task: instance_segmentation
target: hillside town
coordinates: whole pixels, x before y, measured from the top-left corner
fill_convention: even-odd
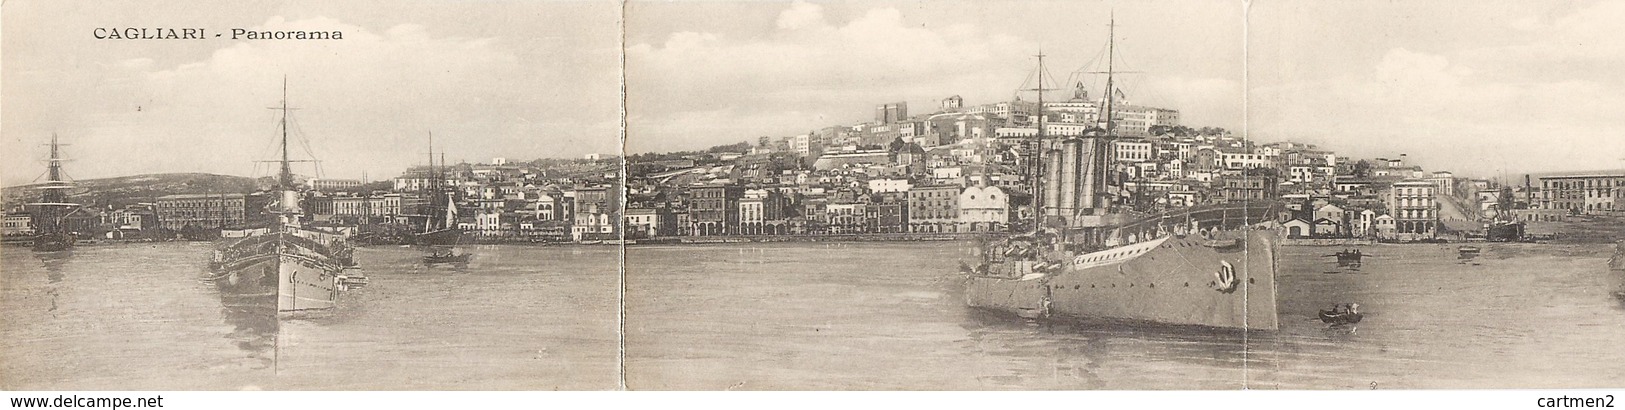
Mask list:
[[[350,179],[306,178],[304,207],[320,223],[381,235],[422,230],[433,186],[450,187],[456,225],[479,241],[579,242],[737,236],[926,235],[997,233],[1020,229],[1032,219],[1034,158],[1040,132],[1050,140],[1098,134],[1102,101],[1079,89],[1070,100],[1038,103],[1018,99],[970,106],[959,96],[945,98],[927,114],[911,114],[906,102],[877,104],[872,120],[690,152],[605,155],[515,163],[497,157],[488,162],[415,167],[382,184]],[[1109,137],[1106,207],[1149,214],[1187,207],[1248,201],[1277,201],[1283,205],[1276,221],[1287,238],[1352,238],[1403,242],[1481,236],[1487,220],[1499,217],[1527,221],[1559,221],[1579,215],[1620,215],[1624,210],[1625,172],[1529,176],[1521,183],[1462,177],[1447,171],[1427,171],[1405,158],[1348,158],[1326,147],[1286,141],[1262,143],[1242,138],[1223,128],[1183,126],[1177,110],[1119,102],[1115,107],[1116,135]],[[206,238],[210,232],[251,221],[270,202],[262,192],[216,192],[125,198],[83,206],[64,216],[64,225],[82,238]],[[3,231],[7,237],[31,235],[34,224],[26,207],[8,204]]]

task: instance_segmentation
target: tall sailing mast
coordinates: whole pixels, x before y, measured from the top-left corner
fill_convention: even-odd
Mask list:
[[[1044,93],[1049,90],[1044,87],[1044,77],[1046,73],[1043,60],[1046,55],[1040,50],[1036,57],[1038,62],[1036,75],[1037,79],[1036,88],[1027,90],[1037,92],[1037,118],[1034,123],[1037,128],[1036,141],[1036,154],[1030,167],[1032,186],[1031,192],[1033,196],[1031,200],[1033,212],[1032,231],[1037,232],[1044,218],[1043,208],[1044,196],[1043,192],[1045,169],[1044,153],[1047,149],[1045,142],[1045,131]]]
[[[69,189],[73,186],[65,180],[61,168],[61,163],[67,160],[61,157],[59,146],[64,145],[59,143],[57,134],[53,133],[50,145],[50,156],[48,162],[47,180],[44,186],[40,205],[58,205],[62,206],[77,205],[67,203],[65,190]]]
[[[424,233],[430,232],[438,228],[439,223],[436,223],[437,204],[439,200],[440,190],[440,176],[436,167],[433,146],[432,129],[428,134],[429,150],[427,154],[428,158],[428,190],[429,212],[425,220]]]
[[[272,108],[282,110],[282,115],[280,123],[281,133],[281,138],[280,143],[281,153],[279,177],[279,185],[282,190],[293,190],[293,179],[289,154],[287,117],[288,119],[287,88],[287,81],[285,76],[283,83],[281,106],[280,108]]]
[[[289,134],[288,119],[290,111],[298,109],[288,107],[287,86],[286,75],[283,80],[282,99],[279,107],[269,107],[269,109],[281,111],[281,117],[279,125],[281,129],[280,142],[281,158],[277,161],[280,165],[277,190],[279,193],[278,204],[276,212],[279,216],[280,223],[287,225],[296,225],[298,221],[298,215],[301,211],[299,206],[300,196],[295,185],[291,166],[291,162],[314,162],[314,160],[302,161],[295,161],[290,159],[289,148]]]
[[[1113,12],[1109,20],[1108,27],[1108,46],[1107,59],[1108,65],[1106,73],[1107,77],[1105,94],[1106,93],[1104,112],[1106,136],[1108,139],[1114,136],[1114,99],[1116,92],[1113,80],[1115,55],[1114,47],[1115,41],[1115,16]]]

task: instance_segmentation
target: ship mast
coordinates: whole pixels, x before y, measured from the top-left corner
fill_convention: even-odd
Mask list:
[[[44,186],[41,201],[43,205],[73,205],[66,203],[66,195],[64,191],[72,186],[65,181],[60,164],[66,160],[61,157],[59,146],[64,145],[59,143],[57,134],[53,133],[50,145],[50,156],[48,160],[48,166],[47,179]]]
[[[1042,179],[1044,175],[1044,152],[1046,148],[1044,142],[1045,133],[1044,94],[1043,78],[1045,73],[1043,62],[1044,55],[1041,48],[1036,56],[1038,61],[1037,74],[1037,120],[1036,154],[1034,163],[1031,168],[1033,173],[1032,179],[1033,183],[1032,195],[1033,211],[1032,231],[1037,233],[1043,220],[1043,206],[1044,198],[1042,190],[1044,183]]]
[[[34,213],[35,228],[39,234],[55,235],[63,233],[63,221],[72,211],[63,213],[60,208],[67,207],[75,207],[79,204],[68,203],[66,190],[71,189],[73,185],[66,181],[61,168],[61,163],[65,161],[61,156],[59,138],[57,134],[53,133],[50,145],[50,156],[48,161],[47,179],[41,187],[41,192],[40,202],[29,204],[36,207]]]
[[[1115,88],[1113,79],[1115,55],[1114,47],[1115,39],[1115,17],[1113,13],[1109,20],[1108,29],[1108,60],[1106,88],[1105,110],[1104,114],[1106,135],[1108,139],[1113,136],[1114,128],[1113,119]]]
[[[428,186],[428,196],[430,214],[425,221],[424,234],[439,228],[439,223],[435,222],[438,198],[440,194],[440,175],[435,163],[435,159],[433,147],[432,129],[428,134],[429,150],[427,154],[428,158],[429,177]]]
[[[288,123],[289,111],[297,109],[288,107],[287,90],[287,80],[285,75],[283,80],[282,95],[282,100],[279,107],[268,107],[272,109],[281,111],[282,116],[279,123],[281,130],[280,141],[281,157],[279,161],[280,167],[278,178],[278,187],[279,197],[277,211],[281,223],[285,225],[295,225],[299,222],[296,214],[300,213],[299,202],[300,198],[295,186],[291,166],[292,161],[289,155],[289,134]],[[303,162],[314,162],[312,161],[299,161]]]
[[[281,153],[279,179],[279,184],[283,190],[291,190],[293,186],[293,179],[289,155],[287,118],[289,109],[287,105],[287,81],[285,76],[283,83],[283,95],[281,107],[282,115],[280,125],[281,131]]]

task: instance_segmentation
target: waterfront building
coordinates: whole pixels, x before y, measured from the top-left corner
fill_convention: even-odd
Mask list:
[[[35,231],[32,219],[31,214],[27,212],[9,212],[4,215],[3,231],[0,231],[5,236],[29,236],[34,235]]]
[[[572,238],[577,241],[588,240],[595,240],[616,239],[616,229],[619,219],[606,212],[576,212],[571,227]]]
[[[871,196],[871,205],[868,210],[872,214],[868,218],[872,225],[871,232],[880,233],[902,233],[907,232],[908,224],[907,191],[902,192],[880,193]]]
[[[1374,233],[1377,238],[1382,239],[1395,239],[1397,230],[1395,218],[1387,214],[1383,214],[1374,218]]]
[[[1282,224],[1282,228],[1285,232],[1285,237],[1291,239],[1306,238],[1312,235],[1313,231],[1313,225],[1309,222],[1300,218],[1294,218]]]
[[[157,197],[155,204],[155,209],[159,223],[162,228],[174,231],[189,229],[217,228],[244,224],[248,198],[245,194],[182,194]]]
[[[861,202],[853,202],[851,203],[829,203],[824,209],[828,221],[826,226],[829,234],[845,234],[868,233],[872,227],[868,220],[870,216],[868,204]]]
[[[675,213],[669,208],[662,206],[660,207],[629,207],[623,214],[625,229],[626,238],[648,238],[670,236],[677,234]]]
[[[960,211],[959,222],[966,228],[961,231],[980,232],[1002,231],[1007,228],[1012,216],[1010,196],[1005,189],[984,184],[967,188],[961,192],[958,202]]]
[[[121,209],[115,209],[109,213],[108,223],[112,225],[114,230],[132,233],[155,229],[159,227],[157,215],[154,211],[151,204],[133,204]]]
[[[362,184],[361,180],[351,179],[340,179],[314,178],[307,182],[310,189],[323,192],[344,191],[354,190],[360,188]]]
[[[1344,209],[1334,204],[1327,203],[1315,209],[1313,213],[1316,230],[1316,234],[1322,236],[1342,236],[1348,233],[1346,228],[1347,220]],[[1322,229],[1322,221],[1328,221],[1331,223],[1330,227]]]
[[[1540,188],[1546,194],[1541,208],[1550,209],[1562,209],[1574,214],[1601,215],[1618,215],[1625,214],[1625,172],[1611,172],[1540,177]]]
[[[739,202],[745,192],[742,187],[731,185],[708,185],[691,188],[689,213],[692,234],[698,236],[721,235],[739,234]]]
[[[376,196],[353,196],[331,197],[333,215],[337,216],[354,217],[364,216],[371,217],[391,217],[403,214],[404,204],[417,202],[417,195],[409,194],[392,193]]]
[[[958,198],[962,188],[958,185],[926,185],[914,187],[907,192],[907,205],[909,232],[957,232],[957,222],[959,218]]]
[[[487,238],[509,237],[517,234],[519,215],[499,209],[484,209],[475,213],[473,231],[476,236]]]
[[[1430,239],[1437,235],[1439,205],[1435,198],[1436,189],[1433,183],[1423,180],[1408,180],[1395,183],[1391,186],[1387,205],[1393,214],[1397,238],[1402,240],[1411,239]]]
[[[780,190],[768,189],[746,189],[739,203],[740,225],[741,232],[745,234],[784,234],[787,228],[786,224],[787,210],[789,203],[788,199]]]

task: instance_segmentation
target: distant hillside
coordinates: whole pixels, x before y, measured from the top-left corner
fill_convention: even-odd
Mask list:
[[[70,194],[70,199],[77,203],[85,204],[121,206],[125,204],[150,201],[158,196],[182,194],[248,193],[270,185],[270,178],[257,179],[244,177],[199,173],[169,173],[81,180],[75,181],[76,187]],[[0,192],[7,207],[36,200],[40,194],[37,184],[3,188]]]

